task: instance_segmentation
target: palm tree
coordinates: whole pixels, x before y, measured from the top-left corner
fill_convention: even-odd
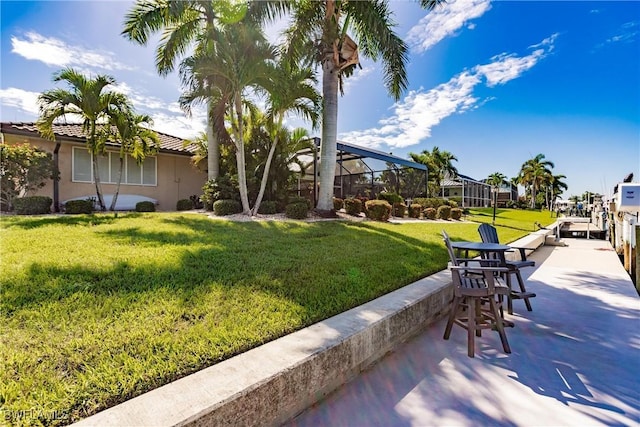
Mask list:
[[[290,110],[311,121],[315,129],[319,113],[321,99],[313,85],[316,81],[310,68],[302,68],[294,67],[282,60],[271,71],[267,85],[268,97],[268,109],[267,113],[269,133],[272,143],[264,167],[259,192],[253,207],[253,214],[257,213],[264,195],[271,164],[281,133],[285,116]]]
[[[164,77],[173,70],[177,59],[185,55],[190,48],[194,47],[196,53],[209,50],[216,42],[220,26],[239,22],[244,19],[260,22],[272,18],[283,10],[283,1],[256,1],[248,3],[231,0],[138,0],[126,16],[122,35],[129,40],[145,46],[151,35],[163,31],[162,39],[156,49],[156,67],[159,74]],[[224,133],[224,125],[214,122],[215,108],[214,99],[209,99],[209,95],[204,95],[207,99],[207,109],[208,179],[217,179],[219,172],[219,142],[220,132]],[[214,93],[213,83],[207,83],[205,88]]]
[[[217,105],[220,113],[226,112],[231,124],[232,141],[235,147],[237,169],[242,207],[245,214],[251,213],[248,197],[245,152],[245,123],[243,102],[247,90],[262,91],[269,85],[269,76],[273,69],[271,63],[275,57],[275,50],[268,43],[259,27],[250,23],[241,22],[224,26],[216,35],[217,39],[209,50],[200,52],[184,61],[182,67],[184,69],[188,68],[197,75],[196,82],[206,79],[211,82],[215,82],[213,86],[219,91]]]
[[[522,166],[519,175],[519,183],[530,189],[531,195],[531,209],[535,208],[536,196],[539,189],[543,187],[546,183],[551,182],[551,178],[553,175],[551,170],[554,166],[553,162],[546,160],[544,154],[538,154],[533,158],[526,161]]]
[[[406,64],[407,58],[407,46],[393,31],[393,23],[387,0],[359,1],[346,1],[326,0],[324,1],[297,1],[289,4],[292,9],[292,24],[287,30],[286,52],[293,61],[297,62],[302,59],[321,66],[322,70],[323,99],[322,138],[320,157],[320,188],[317,210],[328,212],[333,208],[333,193],[337,152],[337,130],[338,92],[342,92],[343,79],[350,76],[359,62],[359,54],[375,59],[383,58],[384,84],[396,101],[407,86]],[[443,1],[441,0],[421,0],[421,6],[431,9]],[[360,46],[350,38],[347,32],[352,32]]]
[[[105,141],[100,130],[108,125],[110,115],[117,110],[124,111],[130,108],[129,102],[125,95],[110,91],[104,91],[106,87],[115,83],[115,79],[107,75],[99,75],[94,78],[88,78],[71,68],[66,68],[53,75],[54,82],[64,81],[70,86],[70,90],[60,89],[55,89],[43,92],[38,98],[40,117],[37,122],[37,126],[42,136],[54,140],[55,136],[53,129],[54,122],[59,119],[65,119],[69,116],[78,118],[82,120],[88,151],[92,154],[93,177],[100,209],[104,211],[106,208],[102,194],[98,161],[98,155],[104,153]]]
[[[498,199],[499,187],[507,183],[506,179],[507,179],[506,175],[499,172],[495,172],[487,177],[487,182],[492,186],[493,196],[492,200],[493,210],[493,223],[495,226],[495,220],[497,203]]]
[[[110,206],[109,210],[114,211],[119,193],[124,165],[124,159],[128,155],[141,165],[146,156],[154,154],[158,149],[160,141],[157,133],[148,128],[152,123],[152,119],[147,115],[138,115],[130,111],[124,111],[113,114],[111,119],[112,127],[116,134],[115,137],[120,141],[119,162],[119,169],[116,190]]]
[[[446,175],[455,178],[458,174],[457,169],[453,166],[452,162],[458,159],[451,153],[445,150],[441,150],[436,145],[431,152],[424,150],[421,154],[409,153],[410,156],[413,161],[426,165],[429,171],[429,180],[433,183],[430,192],[432,196],[440,190],[442,182]]]

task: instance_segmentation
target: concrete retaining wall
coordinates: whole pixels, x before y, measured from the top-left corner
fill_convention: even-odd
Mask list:
[[[244,426],[277,425],[290,419],[354,377],[396,346],[446,314],[452,298],[451,274],[445,270],[363,305],[261,346],[111,408],[78,422],[75,426],[139,426],[182,425],[205,426],[240,425]]]

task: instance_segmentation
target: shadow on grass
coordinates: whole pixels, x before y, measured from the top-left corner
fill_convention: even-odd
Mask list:
[[[5,222],[3,227],[10,228],[15,227],[25,229],[33,229],[46,226],[55,225],[60,225],[73,226],[80,225],[93,226],[113,223],[119,219],[126,218],[133,218],[138,217],[143,214],[134,212],[126,213],[116,213],[110,212],[108,213],[85,214],[75,215],[49,215],[35,218],[27,216],[12,216],[10,222]]]
[[[181,216],[161,220],[179,226],[176,232],[145,230],[135,227],[118,229],[96,230],[107,242],[134,245],[143,251],[169,244],[178,256],[161,264],[154,261],[151,255],[148,261],[120,261],[112,265],[86,267],[80,264],[62,267],[42,262],[27,266],[23,277],[4,280],[1,306],[6,314],[27,307],[34,307],[49,301],[63,301],[80,292],[102,297],[151,292],[157,289],[173,290],[187,302],[201,297],[213,288],[222,292],[244,288],[248,292],[265,292],[300,305],[306,313],[308,324],[341,312],[392,291],[446,267],[447,256],[443,246],[379,228],[375,226],[340,222],[298,223],[294,222],[236,222],[214,221],[197,217]],[[89,225],[93,219],[88,217],[35,220],[41,225],[52,221],[68,225]]]

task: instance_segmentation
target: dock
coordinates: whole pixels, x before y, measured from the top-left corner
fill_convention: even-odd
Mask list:
[[[394,350],[365,372],[286,424],[290,426],[535,426],[636,426],[640,425],[640,300],[632,282],[609,242],[600,240],[563,239],[567,246],[542,246],[529,257],[536,261],[536,267],[524,270],[528,290],[538,293],[532,301],[533,311],[528,313],[520,300],[514,303],[515,314],[508,317],[516,326],[506,330],[513,353],[504,354],[497,333],[486,331],[476,341],[476,358],[467,358],[466,331],[455,326],[449,341],[442,340],[445,322],[441,320],[425,328],[423,332]]]

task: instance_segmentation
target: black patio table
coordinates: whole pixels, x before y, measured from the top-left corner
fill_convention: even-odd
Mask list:
[[[501,261],[501,265],[505,263],[504,253],[511,250],[510,246],[501,244],[493,243],[478,242],[462,241],[452,241],[451,244],[452,248],[465,251],[465,257],[467,257],[468,251],[472,250],[480,252],[482,254],[493,253],[497,253]]]

